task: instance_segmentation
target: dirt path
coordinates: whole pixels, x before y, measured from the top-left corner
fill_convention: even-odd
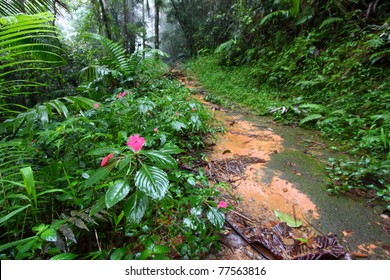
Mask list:
[[[223,251],[209,258],[221,259],[310,258],[318,257],[337,258],[390,259],[390,240],[388,219],[382,218],[374,210],[367,207],[366,201],[352,196],[333,197],[327,194],[326,189],[327,178],[324,171],[326,159],[330,157],[338,157],[343,156],[328,149],[329,145],[313,132],[279,125],[267,117],[257,117],[238,112],[233,112],[207,102],[203,100],[204,91],[195,80],[183,78],[183,80],[196,96],[214,112],[215,118],[223,122],[226,132],[218,136],[218,140],[209,152],[209,159],[206,171],[215,182],[226,182],[231,190],[224,193],[224,198],[235,208],[227,216],[228,223],[225,233],[220,235]],[[274,211],[287,214],[295,221],[302,221],[302,226],[295,228],[282,228],[279,220]],[[284,251],[274,251],[276,246],[283,247]]]

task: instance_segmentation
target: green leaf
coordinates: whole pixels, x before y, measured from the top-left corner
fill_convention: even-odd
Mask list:
[[[175,159],[170,155],[167,153],[166,153],[159,151],[152,150],[148,151],[144,151],[143,154],[147,156],[149,159],[155,163],[157,163],[159,167],[164,168],[177,168],[177,163]]]
[[[104,155],[105,156],[110,154],[113,153],[119,154],[121,152],[118,149],[106,147],[107,148],[99,148],[91,151],[87,153],[87,155],[91,155],[100,156]]]
[[[23,177],[24,183],[25,189],[26,187],[27,194],[30,198],[34,200],[36,206],[37,204],[37,200],[36,193],[35,182],[32,169],[29,165],[28,167],[27,167],[20,169],[20,173],[21,172]]]
[[[8,243],[5,244],[0,246],[0,252],[1,252],[8,249],[12,247],[19,246],[17,245],[24,243],[22,242],[27,242],[33,239],[37,239],[39,237],[35,236],[33,236],[23,239],[18,240]]]
[[[77,255],[73,253],[63,253],[56,255],[49,259],[52,260],[71,260],[75,259],[78,255]]]
[[[162,170],[156,167],[150,167],[143,164],[141,169],[136,172],[135,179],[135,185],[142,191],[146,194],[153,199],[160,199],[164,197],[167,190],[168,190],[169,184],[168,177],[166,173]]]
[[[184,151],[177,146],[177,145],[170,143],[166,143],[159,151],[164,153],[173,154],[178,154],[183,152]]]
[[[222,228],[223,225],[225,221],[225,217],[224,214],[219,211],[218,210],[217,208],[213,207],[210,206],[210,210],[207,213],[207,217],[212,224],[219,229]]]
[[[157,245],[155,246],[154,247],[153,253],[154,252],[156,254],[164,254],[169,252],[169,247],[161,245]]]
[[[2,224],[20,212],[31,206],[32,205],[26,205],[13,211],[5,216],[0,218],[0,225]]]
[[[127,196],[131,189],[129,185],[125,182],[123,181],[119,181],[114,185],[109,187],[108,191],[107,191],[105,196],[105,200],[107,208],[110,208],[122,200]]]
[[[98,169],[85,183],[85,188],[87,188],[95,184],[101,180],[107,177],[108,175],[115,165],[114,163],[110,163],[112,164],[107,164],[105,167],[101,168]]]
[[[127,201],[125,205],[124,210],[126,217],[129,222],[133,224],[139,224],[146,211],[148,204],[148,198],[144,193],[140,191],[136,191]]]
[[[183,127],[185,130],[186,126],[184,123],[177,121],[173,121],[171,124],[172,128],[177,131],[180,131]]]
[[[117,249],[111,254],[110,259],[113,260],[119,260],[124,259],[122,258],[126,255],[127,249],[127,248],[122,247]]]
[[[46,241],[52,242],[56,242],[57,240],[57,234],[55,230],[50,228],[46,230],[39,236]]]
[[[89,215],[92,216],[93,216],[97,213],[104,209],[105,209],[106,205],[105,198],[105,196],[102,196],[91,208]]]
[[[289,226],[294,228],[296,227],[300,227],[302,225],[302,221],[295,219],[289,215],[285,213],[279,212],[275,210],[274,211],[275,215],[280,219],[280,221],[284,222]]]

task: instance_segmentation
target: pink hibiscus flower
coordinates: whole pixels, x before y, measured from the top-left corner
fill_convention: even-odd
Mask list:
[[[217,208],[227,208],[227,203],[223,201],[220,201],[218,205],[217,204]]]
[[[98,109],[100,105],[98,104],[100,103],[95,103],[94,106],[95,109]]]
[[[110,153],[112,154],[110,154],[102,159],[101,164],[102,167],[104,167],[107,163],[109,160],[113,158],[114,154]]]
[[[141,137],[137,134],[134,135],[129,137],[129,140],[127,141],[127,145],[132,148],[135,152],[137,152],[142,149],[143,146],[145,142],[145,138]]]

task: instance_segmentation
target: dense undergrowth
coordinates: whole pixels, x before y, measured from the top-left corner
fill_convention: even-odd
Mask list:
[[[390,92],[390,71],[388,66],[390,37],[387,25],[378,28],[355,32],[344,25],[343,34],[354,35],[341,37],[325,28],[295,38],[293,42],[278,50],[269,46],[258,50],[259,59],[251,64],[236,66],[237,60],[246,54],[237,57],[237,50],[232,46],[221,46],[213,55],[200,57],[189,66],[198,76],[200,80],[209,91],[209,100],[216,102],[221,101],[226,98],[250,108],[252,112],[260,114],[271,114],[277,119],[286,124],[293,124],[320,130],[324,136],[342,146],[351,156],[351,160],[329,159],[328,173],[332,180],[329,192],[337,193],[353,190],[357,190],[372,198],[379,198],[386,202],[389,210],[390,192]]]
[[[40,103],[29,109],[5,120],[0,127],[0,175],[1,197],[0,220],[0,259],[200,259],[218,244],[214,231],[222,227],[224,219],[225,204],[218,205],[218,189],[210,186],[207,178],[201,169],[181,168],[182,165],[190,166],[200,158],[199,149],[203,147],[206,139],[217,130],[208,112],[197,100],[191,98],[190,93],[181,83],[168,77],[167,66],[157,59],[155,52],[136,53],[129,57],[119,45],[103,37],[90,34],[88,38],[98,40],[105,48],[106,55],[100,62],[83,70],[89,74],[77,90],[79,94],[60,97]]]

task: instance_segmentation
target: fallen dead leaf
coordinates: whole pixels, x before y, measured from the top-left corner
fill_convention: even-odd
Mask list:
[[[358,252],[352,252],[352,255],[355,257],[360,258],[364,258],[368,257],[368,255],[364,253]]]
[[[350,231],[342,231],[343,236],[346,237],[347,237],[353,234],[353,231],[349,230]]]

